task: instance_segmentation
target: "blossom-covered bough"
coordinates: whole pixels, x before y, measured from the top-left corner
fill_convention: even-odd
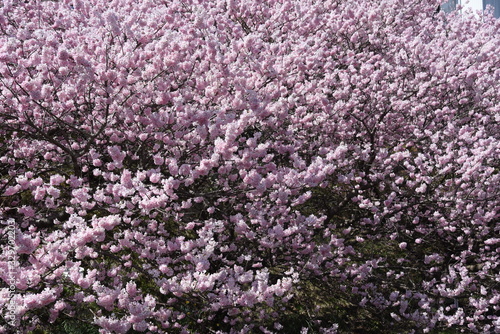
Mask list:
[[[3,314],[14,302],[16,323],[0,320],[3,333],[15,328],[23,332],[50,330],[73,323],[106,333],[307,333],[392,333],[500,332],[499,219],[500,23],[493,18],[435,12],[440,1],[363,0],[357,1],[152,0],[26,1],[8,0],[0,6],[0,234],[2,242],[0,304]],[[7,227],[15,224],[18,267],[9,269]],[[14,274],[15,292],[9,289]]]

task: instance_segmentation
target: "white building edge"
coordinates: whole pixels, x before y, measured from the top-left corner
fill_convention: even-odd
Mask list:
[[[463,9],[470,9],[476,12],[481,11],[486,9],[488,5],[494,7],[494,15],[496,18],[500,18],[500,0],[449,0],[440,7],[446,12],[454,10],[459,3]]]

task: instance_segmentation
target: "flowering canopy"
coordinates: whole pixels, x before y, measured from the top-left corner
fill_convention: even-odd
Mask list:
[[[4,311],[12,301],[17,305],[15,326],[23,332],[49,328],[70,320],[91,324],[105,333],[148,332],[154,333],[335,332],[428,332],[445,328],[475,332],[500,332],[499,245],[500,23],[493,18],[435,12],[440,1],[248,0],[104,0],[25,1],[9,0],[0,5],[0,216],[2,230],[15,223],[18,268],[8,270],[7,234],[2,232],[0,308]],[[9,294],[9,274],[15,277],[15,294]],[[5,333],[11,324],[0,320]]]

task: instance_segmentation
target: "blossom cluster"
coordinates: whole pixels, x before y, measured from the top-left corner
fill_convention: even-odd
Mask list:
[[[500,192],[500,22],[487,15],[480,17],[435,11],[441,1],[309,0],[171,0],[92,0],[26,1],[8,0],[0,6],[0,229],[2,253],[0,257],[0,307],[3,313],[15,297],[17,329],[23,332],[56,327],[68,318],[91,324],[105,333],[147,332],[152,333],[275,333],[340,332],[350,330],[383,332],[395,327],[399,333],[425,333],[440,329],[481,333],[500,332],[499,302]],[[14,220],[18,260],[15,296],[9,295],[6,225]],[[0,319],[0,331],[9,332],[10,325]]]

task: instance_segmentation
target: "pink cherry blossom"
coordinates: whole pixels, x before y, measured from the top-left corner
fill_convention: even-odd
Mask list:
[[[324,333],[394,329],[401,332],[500,332],[498,277],[500,153],[499,21],[488,15],[436,11],[442,0],[326,1],[173,0],[169,1],[11,1],[0,6],[0,234],[2,238],[0,305],[5,311],[12,300],[17,304],[15,330],[25,334],[36,329],[51,332],[69,317],[107,333],[125,333],[131,330],[156,333],[286,333],[294,331]],[[6,333],[14,328],[4,318],[0,326]],[[12,282],[15,296],[8,294]]]

